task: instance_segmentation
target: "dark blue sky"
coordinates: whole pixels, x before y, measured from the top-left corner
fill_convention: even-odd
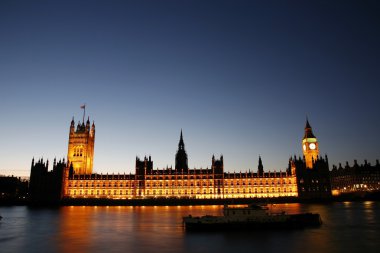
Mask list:
[[[319,141],[321,154],[327,154],[331,164],[357,159],[361,162],[366,159],[373,163],[380,157],[379,117],[380,71],[380,4],[376,1],[208,1],[0,1],[0,137],[0,174],[28,175],[32,157],[61,158],[66,157],[69,126],[72,116],[78,121],[83,116],[79,106],[86,102],[88,115],[96,123],[95,172],[133,172],[135,156],[152,155],[155,169],[173,165],[181,127],[191,167],[210,167],[212,154],[224,154],[226,171],[256,170],[258,157],[262,155],[265,171],[285,169],[290,155],[301,154],[301,141],[307,115]]]

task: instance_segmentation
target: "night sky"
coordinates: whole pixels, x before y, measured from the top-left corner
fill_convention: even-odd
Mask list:
[[[379,115],[380,77],[380,5],[377,1],[155,1],[0,1],[0,174],[29,176],[31,158],[58,159],[66,157],[70,122],[73,116],[76,122],[82,119],[81,105],[86,102],[86,113],[96,124],[94,171],[101,173],[134,173],[135,156],[151,155],[156,169],[173,165],[182,127],[190,168],[210,168],[212,155],[224,155],[225,171],[238,171],[257,170],[258,155],[262,157],[265,171],[284,170],[291,155],[302,155],[301,142],[307,116],[319,141],[320,155],[328,154],[330,165],[357,159],[360,164],[366,159],[373,164],[380,156],[380,119]]]

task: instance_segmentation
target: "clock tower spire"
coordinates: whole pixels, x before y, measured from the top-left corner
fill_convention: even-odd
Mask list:
[[[312,170],[314,161],[316,161],[319,154],[318,142],[317,139],[313,133],[312,128],[307,118],[306,120],[305,133],[302,142],[303,152],[304,158],[305,156],[306,167]]]

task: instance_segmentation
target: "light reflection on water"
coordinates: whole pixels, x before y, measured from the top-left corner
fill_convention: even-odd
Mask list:
[[[25,207],[0,207],[0,214],[4,217],[0,224],[0,252],[81,252],[85,253],[100,252],[250,252],[350,252],[374,252],[380,245],[378,238],[380,231],[380,202],[344,202],[327,204],[278,204],[269,206],[273,212],[284,210],[289,213],[306,212],[317,212],[321,214],[324,223],[320,229],[261,231],[238,232],[222,231],[211,233],[186,233],[183,228],[181,218],[190,214],[194,216],[201,215],[220,215],[222,206],[206,206],[120,207],[65,207],[54,209],[33,209]]]

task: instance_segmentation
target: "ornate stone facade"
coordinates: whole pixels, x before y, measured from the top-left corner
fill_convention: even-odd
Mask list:
[[[90,128],[89,118],[85,124],[79,122],[75,130],[74,119],[72,119],[70,127],[69,139],[68,148],[68,153],[67,158],[72,164],[75,174],[80,174],[91,175],[93,172],[94,147],[95,137],[95,126],[94,122]]]
[[[70,173],[65,184],[64,197],[75,198],[102,198],[123,199],[146,198],[197,198],[201,199],[224,198],[257,198],[280,197],[294,197],[298,196],[297,187],[297,183],[295,171],[273,172],[264,172],[261,157],[259,159],[259,164],[257,173],[252,171],[234,173],[224,172],[223,157],[222,155],[219,160],[212,156],[211,168],[201,169],[188,169],[187,156],[184,143],[182,130],[176,156],[176,165],[174,169],[170,168],[153,170],[153,162],[151,157],[142,159],[136,158],[136,165],[135,174],[110,175],[94,174],[86,174],[76,173],[74,168],[74,173]]]
[[[322,160],[318,155],[318,144],[308,121],[306,125],[305,135],[301,145],[308,145],[309,149],[304,147],[304,158],[290,158],[288,169],[281,172],[265,172],[261,157],[259,157],[257,171],[233,172],[225,172],[223,155],[218,160],[213,156],[211,160],[211,167],[204,169],[189,169],[182,131],[180,137],[177,153],[175,157],[175,168],[153,169],[153,162],[150,156],[140,160],[137,156],[135,166],[135,174],[98,174],[92,172],[93,162],[95,131],[95,124],[90,129],[90,123],[88,119],[86,125],[79,123],[75,131],[74,121],[71,122],[70,129],[68,155],[68,162],[55,164],[51,184],[61,185],[60,198],[125,199],[170,198],[211,199],[256,198],[298,197],[307,198],[322,198],[331,196],[331,190],[329,178],[327,157]],[[35,196],[42,192],[38,185],[41,181],[46,182],[44,174],[48,175],[47,164],[33,162],[31,170],[31,185],[36,189]]]

